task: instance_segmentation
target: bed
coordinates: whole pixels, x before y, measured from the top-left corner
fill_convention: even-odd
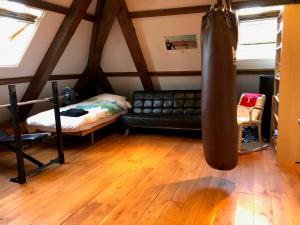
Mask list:
[[[131,106],[125,97],[116,95],[108,94],[102,94],[79,103],[60,108],[60,112],[66,111],[70,109],[76,109],[85,110],[87,114],[77,117],[61,116],[61,120],[62,130],[63,135],[79,136],[83,136],[91,134],[91,142],[94,143],[94,132],[104,127],[117,121],[121,115],[126,113]],[[29,132],[43,131],[50,132],[55,132],[55,127],[56,129],[54,114],[53,110],[49,110],[37,114],[28,118],[26,121],[26,126]]]

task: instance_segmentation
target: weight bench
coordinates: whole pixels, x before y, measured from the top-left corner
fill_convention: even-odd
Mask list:
[[[30,145],[43,142],[44,140],[48,139],[51,135],[51,133],[36,133],[32,134],[25,134],[21,135],[21,143],[22,141],[24,147]],[[46,167],[57,162],[56,160],[51,160],[49,163],[45,164],[31,156],[23,152],[23,158],[38,166],[38,167],[31,171],[26,174],[28,176],[35,174],[39,172]],[[0,132],[0,145],[1,145],[6,149],[11,151],[15,153],[17,153],[17,151],[14,146],[15,141],[15,137],[13,136],[8,136],[6,132]],[[17,178],[12,178],[11,181],[19,183],[19,179]],[[18,168],[22,169],[22,164],[19,165],[19,161],[18,163]]]
[[[17,100],[15,85],[9,85],[10,104],[6,106],[10,109],[12,118],[14,135],[10,137],[6,132],[0,131],[0,145],[13,152],[16,154],[17,167],[18,171],[18,175],[16,178],[12,178],[11,181],[17,183],[21,184],[26,183],[26,177],[31,175],[36,174],[41,171],[45,168],[53,164],[57,163],[62,164],[65,162],[62,141],[61,123],[60,119],[59,108],[59,99],[57,87],[57,82],[52,82],[52,89],[53,97],[42,100],[35,100],[27,102],[22,102],[18,103]],[[43,102],[47,101],[51,101],[53,106],[55,116],[56,126],[56,135],[52,136],[51,133],[46,132],[40,133],[25,134],[21,134],[20,122],[19,113],[19,106]],[[56,158],[51,160],[45,164],[24,152],[24,148],[33,145],[31,144],[39,143],[49,138],[50,137],[56,137],[57,141],[57,152],[58,154]],[[38,167],[26,173],[24,163],[24,159],[28,160]]]
[[[40,141],[46,139],[51,136],[51,133],[45,132],[46,133],[41,133],[25,134],[21,135],[21,141],[27,143],[32,143]],[[15,141],[14,136],[8,136],[7,133],[2,131],[1,133],[0,131],[0,143],[2,144],[9,143],[13,143]]]

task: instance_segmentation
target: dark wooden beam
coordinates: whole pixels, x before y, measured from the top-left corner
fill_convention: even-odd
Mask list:
[[[235,2],[233,3],[233,7],[234,9],[238,9],[254,7],[258,7],[275,6],[281,5],[294,4],[299,4],[300,2],[299,0],[250,0],[248,1],[243,1]]]
[[[96,19],[95,25],[93,28],[93,33],[88,64],[88,67],[93,71],[98,71],[101,60],[104,47],[112,26],[119,11],[121,6],[120,4],[120,0],[106,0],[104,6],[97,2],[97,7],[100,12],[99,13]]]
[[[98,90],[98,86],[101,86],[102,91],[109,92],[113,93],[113,90],[111,86],[105,76],[97,71],[97,65],[93,69],[93,64],[96,57],[95,51],[97,47],[97,38],[99,34],[99,30],[101,25],[101,19],[103,15],[103,11],[107,0],[97,0],[96,11],[95,17],[96,19],[93,25],[93,29],[92,34],[87,67],[81,77],[76,84],[75,87],[80,99],[85,99],[95,95]]]
[[[109,34],[110,30],[121,7],[120,0],[108,0],[104,1],[97,1],[96,19],[95,24],[94,22],[92,37],[88,65],[85,71],[80,78],[75,86],[75,90],[81,95],[88,92],[86,91],[90,89],[91,84],[95,84],[95,82],[99,82],[102,87],[104,91],[108,92],[113,93],[113,90],[111,86],[108,81],[99,68],[105,43]]]
[[[50,80],[66,80],[79,79],[80,75],[80,74],[68,74],[63,75],[51,75],[49,79]]]
[[[130,13],[131,18],[141,18],[148,17],[167,16],[184,14],[205,13],[209,11],[210,5],[203,5],[201,6],[184,7],[178,8],[159,9],[155,10],[135,11]],[[254,7],[273,6],[279,5],[294,4],[299,4],[300,0],[250,0],[246,1],[232,2],[232,8],[234,9],[238,9]]]
[[[148,70],[145,59],[142,52],[135,30],[134,26],[130,17],[130,16],[125,0],[121,0],[122,4],[122,6],[117,18],[118,18],[119,23],[124,35],[127,44],[135,65],[143,86],[145,90],[154,90],[154,87],[151,78],[148,73]]]
[[[274,75],[274,69],[238,69],[237,71],[237,75]]]
[[[256,20],[270,18],[277,18],[279,16],[280,12],[281,11],[271,11],[273,12],[262,13],[258,14],[248,15],[239,16],[239,20],[242,21]]]
[[[17,78],[6,78],[0,79],[0,85],[16,84],[19,83],[26,83],[31,81],[32,77],[19,77]]]
[[[4,78],[0,79],[0,85],[16,84],[21,83],[26,83],[31,82],[32,78],[31,76],[26,76],[28,77],[24,77],[8,78]],[[49,79],[50,80],[63,80],[78,79],[80,75],[78,74],[68,74],[63,75],[51,75]]]
[[[202,71],[160,71],[156,72],[149,72],[149,76],[153,77],[157,77],[180,76],[201,76]],[[241,70],[237,70],[237,75],[274,75],[274,70],[272,69],[239,69]],[[136,77],[140,75],[136,72],[107,72],[104,74],[108,77]]]
[[[38,0],[8,0],[10,1],[24,4],[28,6],[41,9],[58,13],[63,14],[68,14],[69,10],[69,8],[55,4],[41,0],[37,1]],[[83,17],[83,19],[93,22],[95,21],[95,17],[94,15],[86,14]]]
[[[108,77],[137,77],[139,76],[137,72],[104,72],[105,76]]]
[[[73,0],[72,4],[68,13],[64,19],[51,44],[48,50],[36,72],[31,81],[29,86],[26,91],[21,101],[27,101],[37,99],[47,81],[49,80],[50,76],[58,62],[68,44],[80,23],[87,9],[91,2],[91,0]],[[32,106],[22,108],[21,114],[23,118],[27,116],[31,110]]]

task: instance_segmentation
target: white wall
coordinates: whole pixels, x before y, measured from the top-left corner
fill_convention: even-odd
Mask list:
[[[201,63],[200,34],[200,27],[203,14],[190,14],[188,15],[183,15],[160,17],[155,17],[138,19],[134,19],[133,21],[140,44],[149,70],[152,71],[173,71],[196,70],[201,70]],[[170,51],[166,51],[164,36],[180,35],[184,35],[187,34],[197,34],[198,47],[197,49],[193,49]]]
[[[191,14],[189,15],[181,15],[160,17],[140,18],[133,20],[136,31],[149,71],[180,71],[201,70],[200,27],[203,14]],[[103,52],[101,66],[105,72],[135,72],[136,70],[119,24],[115,21]],[[176,76],[174,77],[152,77],[153,83],[156,89],[168,90],[175,89],[201,89],[201,77],[189,76],[180,77]],[[181,0],[168,1],[160,0],[152,1],[150,5],[148,1],[138,0],[127,0],[130,11],[135,11],[149,9],[176,7],[207,4],[207,1],[179,1]],[[165,51],[164,36],[171,35],[180,35],[182,34],[196,34],[199,48],[193,49],[174,51]],[[124,95],[130,98],[133,91],[142,89],[140,80],[136,77],[110,77],[109,80],[116,93]],[[237,91],[238,97],[243,92],[258,92],[259,77],[254,75],[239,75],[237,79]],[[245,60],[243,61],[238,61],[238,69],[263,69],[274,68],[274,60]]]
[[[120,26],[117,20],[115,20],[113,24],[109,35],[106,43],[105,44],[103,51],[101,63],[100,63],[103,70],[103,71],[108,72],[136,72],[136,68],[135,66],[127,45],[123,34]]]

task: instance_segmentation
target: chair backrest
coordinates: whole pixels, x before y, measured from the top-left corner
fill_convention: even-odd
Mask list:
[[[238,117],[249,117],[249,113],[252,107],[257,107],[262,109],[253,109],[252,114],[252,119],[262,121],[263,112],[266,99],[266,96],[262,94],[250,93],[243,93],[240,98],[237,110]]]
[[[132,101],[133,101],[132,109],[133,113],[144,114],[155,114],[157,115],[162,114],[185,115],[200,115],[201,95],[201,90],[186,90],[184,91],[156,91],[152,92],[146,91],[138,91],[134,92]]]

